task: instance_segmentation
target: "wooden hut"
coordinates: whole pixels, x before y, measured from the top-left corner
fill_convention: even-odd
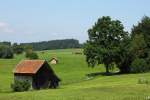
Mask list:
[[[13,72],[14,74],[14,80],[23,81],[28,81],[31,85],[33,89],[49,88],[54,88],[58,87],[60,79],[58,78],[52,69],[49,65],[45,60],[24,60],[20,62],[16,67]]]
[[[50,63],[53,64],[57,64],[58,63],[58,59],[54,57],[50,59]]]

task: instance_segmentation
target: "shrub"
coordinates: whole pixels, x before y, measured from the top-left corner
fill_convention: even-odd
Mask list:
[[[24,50],[24,48],[22,47],[16,46],[18,47],[13,47],[13,52],[16,54],[22,54]]]
[[[26,53],[26,57],[30,59],[38,59],[38,57],[37,53],[33,52],[28,53],[27,51]]]
[[[137,73],[142,72],[148,72],[150,69],[147,63],[144,59],[136,58],[131,64],[131,72]]]
[[[28,91],[30,89],[31,85],[28,81],[18,81],[16,80],[12,85],[11,83],[11,87],[14,92],[19,92]]]

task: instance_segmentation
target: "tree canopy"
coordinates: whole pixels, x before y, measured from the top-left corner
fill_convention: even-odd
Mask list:
[[[129,35],[124,30],[123,24],[118,20],[112,20],[109,16],[105,16],[103,17],[98,19],[98,20],[93,27],[88,30],[89,39],[86,43],[84,49],[84,53],[86,56],[86,60],[88,64],[88,65],[93,67],[97,64],[104,64],[106,68],[106,72],[108,73],[110,68],[112,68],[114,66],[116,59],[116,58],[119,54],[121,42]]]
[[[93,67],[98,64],[104,64],[106,68],[106,72],[109,72],[109,69],[115,65],[115,66],[119,68],[121,73],[138,72],[145,72],[150,71],[150,17],[146,16],[144,16],[140,22],[136,25],[133,26],[130,36],[127,31],[126,33],[124,30],[124,28],[123,26],[119,20],[112,20],[109,16],[100,17],[93,27],[88,30],[89,39],[85,44],[84,49],[84,53],[86,56],[86,60],[88,64],[88,65]]]
[[[13,52],[11,47],[7,45],[0,45],[0,58],[7,59],[13,58],[14,57]]]
[[[146,16],[144,16],[140,22],[136,25],[133,26],[131,36],[131,51],[133,55],[132,55],[134,58],[131,66],[132,70],[132,72],[145,72],[150,71],[150,17]]]

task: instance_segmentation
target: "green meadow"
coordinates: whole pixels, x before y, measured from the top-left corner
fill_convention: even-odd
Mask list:
[[[95,68],[91,68],[86,64],[85,57],[86,56],[82,55],[73,54],[74,51],[78,51],[81,49],[67,49],[65,50],[54,50],[44,51],[38,52],[39,58],[42,59],[49,61],[51,57],[57,57],[59,61],[60,62],[56,65],[51,65],[55,72],[60,78],[62,80],[58,89],[53,89],[39,90],[37,91],[33,90],[26,92],[12,92],[10,85],[13,81],[13,75],[12,71],[17,63],[22,60],[25,59],[23,54],[21,55],[16,55],[14,59],[0,59],[0,100],[150,100],[150,84],[140,84],[138,83],[139,79],[146,79],[150,81],[150,73],[138,74],[131,74],[117,75],[105,76],[101,73],[105,72],[104,66],[102,65],[96,66]],[[90,77],[87,77],[87,74],[91,74],[94,73],[100,73]],[[117,71],[117,69],[114,70]]]

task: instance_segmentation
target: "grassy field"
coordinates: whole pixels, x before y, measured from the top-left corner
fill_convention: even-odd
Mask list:
[[[57,57],[59,60],[59,64],[55,65],[52,65],[53,68],[62,81],[59,88],[57,89],[51,89],[35,91],[23,92],[17,93],[13,93],[11,90],[10,85],[13,81],[13,75],[12,71],[15,66],[20,60],[25,59],[24,55],[20,55],[14,57],[16,58],[10,60],[2,59],[0,61],[0,100],[150,100],[150,85],[144,84],[138,84],[138,79],[143,78],[150,80],[150,73],[138,74],[119,75],[107,76],[99,75],[91,78],[87,78],[86,74],[101,72],[105,72],[104,71],[103,65],[98,66],[95,68],[88,68],[83,55],[76,55],[71,53],[77,50],[73,49],[68,49],[66,50],[55,50],[40,52],[38,52],[40,59],[50,60],[51,57]]]

